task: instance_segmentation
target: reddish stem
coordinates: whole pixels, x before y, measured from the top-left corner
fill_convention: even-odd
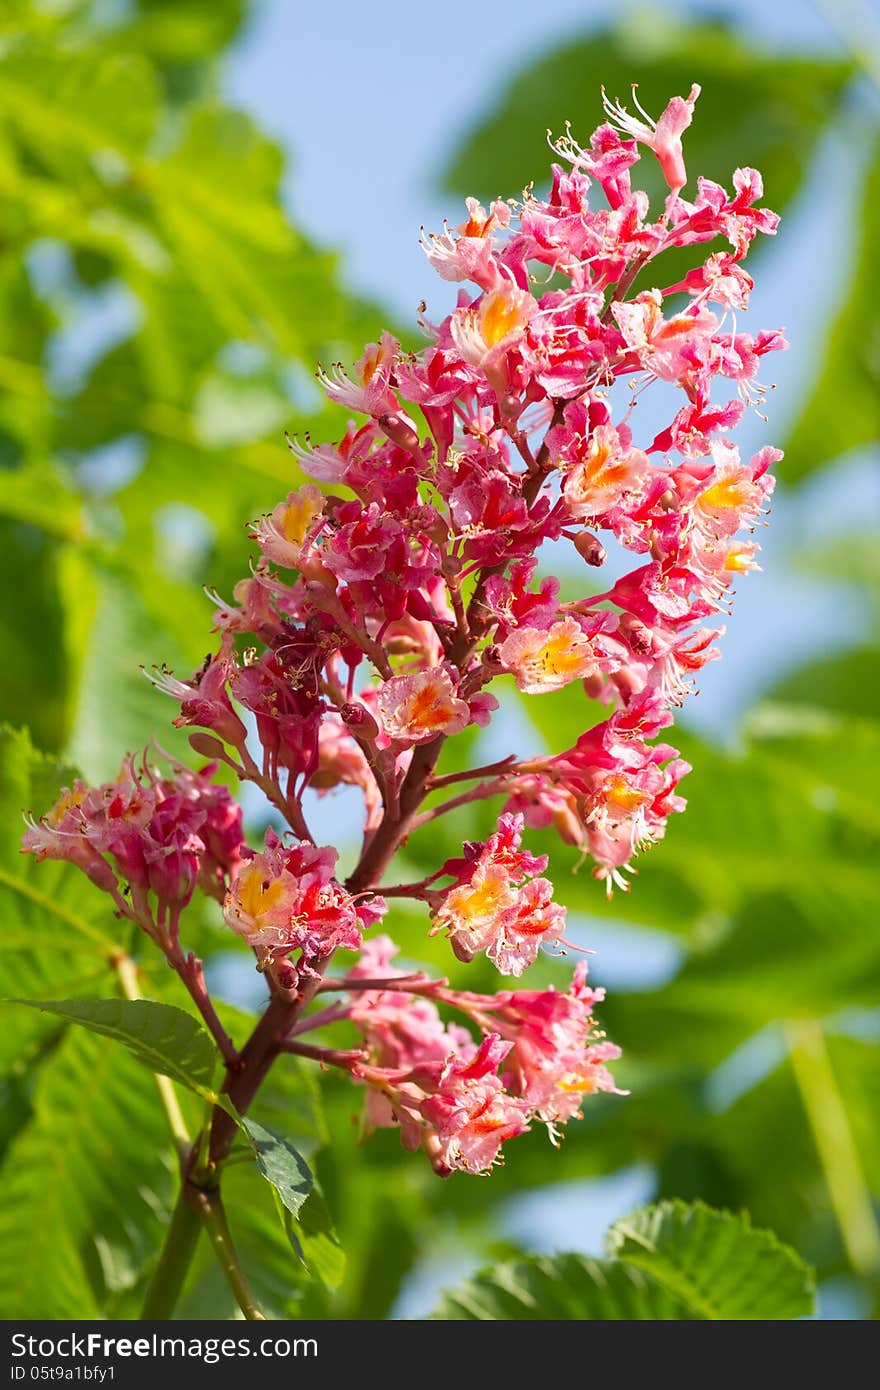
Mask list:
[[[435,791],[465,780],[473,780],[491,774],[513,771],[516,763],[516,754],[511,754],[505,758],[477,768],[455,772],[432,778],[428,790]]]
[[[216,1012],[205,982],[202,961],[191,952],[184,954],[178,943],[174,942],[171,950],[166,952],[169,965],[175,970],[197,1007],[221,1054],[227,1067],[237,1069],[240,1065],[240,1055],[223,1026]]]
[[[282,1050],[287,1052],[314,1060],[324,1065],[333,1065],[349,1071],[356,1065],[365,1061],[369,1054],[363,1050],[340,1050],[320,1047],[288,1040],[283,1045]]]
[[[319,988],[320,992],[394,991],[428,995],[444,988],[449,982],[445,979],[434,979],[420,973],[409,976],[398,976],[387,978],[344,978],[324,980]]]

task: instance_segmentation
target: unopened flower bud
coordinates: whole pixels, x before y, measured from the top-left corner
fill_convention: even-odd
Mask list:
[[[575,548],[583,560],[589,565],[599,567],[604,563],[607,557],[607,552],[596,535],[588,530],[584,530],[578,534],[574,542]]]
[[[226,756],[225,746],[219,740],[211,735],[201,731],[194,731],[189,736],[188,742],[195,752],[212,760],[224,760]]]
[[[278,986],[283,990],[290,992],[296,990],[299,982],[299,974],[295,967],[285,958],[274,960],[271,969],[273,975]]]
[[[409,423],[399,415],[387,413],[379,416],[377,422],[384,433],[394,444],[410,453],[416,453],[419,448],[419,439],[417,433]]]
[[[649,628],[632,614],[623,613],[619,622],[619,630],[629,644],[634,653],[641,655],[648,655],[652,650],[652,636]]]
[[[371,741],[376,739],[380,732],[379,727],[375,719],[363,705],[352,703],[348,703],[341,708],[340,715],[343,723],[349,731],[359,739]]]
[[[511,393],[507,393],[501,399],[499,403],[499,409],[502,420],[509,425],[514,424],[519,417],[523,410],[523,402],[515,395]]]

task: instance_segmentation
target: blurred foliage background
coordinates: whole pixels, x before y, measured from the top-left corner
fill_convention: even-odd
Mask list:
[[[761,168],[770,206],[808,219],[828,130],[847,142],[856,174],[839,244],[822,251],[801,234],[790,294],[804,296],[833,269],[837,290],[812,341],[799,399],[790,402],[777,520],[851,490],[850,529],[816,541],[807,525],[772,562],[787,569],[794,621],[808,632],[817,579],[850,615],[842,641],[817,640],[715,741],[684,731],[690,807],[643,865],[631,895],[606,905],[559,844],[546,844],[580,941],[601,944],[592,975],[612,987],[602,1019],[625,1053],[617,1076],[630,1098],[598,1098],[555,1153],[540,1133],[519,1141],[490,1183],[458,1177],[442,1185],[387,1132],[359,1148],[351,1090],[328,1079],[322,1105],[309,1073],[281,1067],[261,1103],[315,1160],[348,1261],[326,1250],[324,1285],[304,1283],[258,1181],[244,1168],[232,1169],[227,1197],[243,1256],[260,1251],[259,1293],[274,1311],[361,1318],[422,1314],[437,1290],[509,1249],[586,1248],[625,1201],[666,1194],[748,1211],[818,1267],[824,1316],[873,1317],[880,1292],[880,1134],[877,725],[880,574],[869,472],[880,438],[880,161],[876,52],[862,34],[846,35],[835,55],[768,50],[717,20],[654,24],[649,18],[573,39],[514,74],[455,152],[437,150],[432,169],[449,194],[512,194],[548,165],[544,129],[595,125],[599,84],[617,94],[634,80],[649,111],[697,79],[705,89],[688,145],[688,167],[725,182],[738,162]],[[187,756],[138,666],[162,661],[187,674],[212,645],[202,583],[228,593],[248,563],[244,526],[298,480],[281,429],[331,436],[342,423],[314,387],[315,361],[351,360],[389,316],[345,288],[336,259],[293,225],[279,195],[283,154],[251,118],[222,101],[221,59],[247,19],[245,0],[9,0],[0,10],[0,625],[0,716],[14,730],[0,742],[0,993],[43,997],[113,991],[105,956],[121,930],[89,887],[59,865],[35,867],[17,854],[22,808],[45,809],[70,763],[99,778],[153,736]],[[172,1195],[172,1161],[149,1077],[116,1048],[19,1012],[0,1034],[2,1315],[127,1316],[136,1304]],[[506,705],[508,740],[521,752],[574,740],[585,722],[581,692]],[[240,1005],[256,996],[235,948],[207,909],[191,931],[221,990]],[[491,807],[436,825],[406,848],[413,869],[488,831]],[[395,919],[408,955],[478,989],[493,983],[424,937],[424,922]],[[228,1298],[206,1258],[180,1311],[220,1317]],[[147,960],[154,995],[187,1003]],[[564,976],[548,961],[530,972],[535,983]],[[248,1018],[230,1008],[230,1028],[246,1031]],[[256,833],[264,808],[249,805]]]

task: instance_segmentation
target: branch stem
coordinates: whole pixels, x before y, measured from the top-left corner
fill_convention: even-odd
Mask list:
[[[141,1313],[142,1320],[166,1320],[171,1317],[185,1282],[201,1230],[199,1217],[187,1199],[185,1184],[179,1193],[158,1262],[147,1290]]]
[[[265,1316],[259,1307],[251,1291],[234,1246],[220,1195],[219,1189],[200,1190],[190,1187],[190,1200],[196,1215],[204,1226],[219,1264],[242,1313],[247,1320],[265,1320]]]
[[[828,1051],[823,1025],[819,1020],[803,1019],[786,1025],[786,1036],[791,1064],[817,1150],[847,1255],[854,1270],[867,1278],[880,1272],[880,1233],[856,1143]]]

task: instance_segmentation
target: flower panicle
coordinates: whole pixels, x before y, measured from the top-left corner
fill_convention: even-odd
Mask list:
[[[150,678],[179,707],[174,724],[190,730],[190,745],[261,789],[290,830],[253,851],[243,842],[240,812],[210,771],[161,773],[127,759],[117,781],[92,789],[79,782],[25,834],[26,851],[73,862],[162,942],[199,885],[222,903],[225,923],[251,946],[271,988],[306,1004],[336,949],[360,951],[364,969],[392,969],[363,936],[386,912],[383,884],[395,851],[410,834],[471,800],[498,798],[497,828],[417,884],[385,886],[387,896],[416,898],[462,963],[484,953],[502,975],[518,977],[544,948],[560,951],[566,919],[541,858],[522,846],[524,831],[551,829],[582,852],[608,893],[627,889],[637,856],[663,839],[670,816],[686,809],[678,787],[690,767],[661,736],[718,649],[738,579],[757,568],[755,532],[767,519],[779,451],[768,445],[746,460],[731,437],[746,410],[762,406],[764,358],[786,346],[781,330],[745,330],[753,280],[743,265],[754,239],[777,231],[757,170],[736,168],[729,187],[688,173],[684,150],[701,91],[696,84],[656,116],[603,92],[604,121],[582,145],[569,128],[556,140],[548,193],[467,205],[464,221],[421,236],[429,265],[458,291],[454,308],[435,324],[420,310],[427,346],[410,353],[387,331],[353,364],[318,368],[319,385],[352,416],[339,441],[287,438],[303,480],[249,526],[257,556],[228,599],[210,590],[218,648],[185,680],[162,668]],[[539,1120],[555,1133],[593,1091],[614,1089],[604,1064],[617,1054],[591,1024],[592,994],[580,966],[570,990],[467,996],[406,987],[351,991],[345,1017],[360,1030],[366,1055],[351,1053],[350,1070],[367,1088],[367,1127],[396,1123],[407,1146],[424,1148],[438,1172],[489,1169],[506,1141]],[[605,708],[568,747],[533,757],[511,757],[474,772],[436,773],[445,740],[489,723],[500,704],[491,687],[537,698],[571,687]],[[336,876],[336,851],[313,842],[305,792],[324,797],[343,785],[361,792],[364,840],[360,861],[345,883]],[[563,600],[557,578],[537,574],[538,556],[547,541],[596,575],[614,547],[632,566],[601,593]],[[640,425],[640,398],[657,382],[677,398],[660,430]],[[634,182],[641,157],[656,159],[669,191],[658,209]],[[687,250],[695,264],[683,275],[666,270],[665,252]],[[469,1026],[447,1021],[437,1006],[462,1011]]]

